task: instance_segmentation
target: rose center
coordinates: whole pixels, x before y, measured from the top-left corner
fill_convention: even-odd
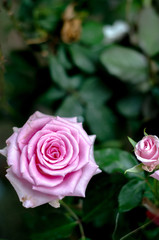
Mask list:
[[[143,149],[147,151],[150,150],[152,146],[151,145],[152,143],[148,141],[144,141]]]
[[[47,156],[52,159],[55,160],[57,160],[60,156],[61,154],[58,147],[56,147],[50,146],[46,151],[46,156]]]
[[[148,144],[146,140],[145,144],[145,148],[148,148]]]
[[[59,150],[55,148],[56,149],[53,149],[52,153],[51,151],[52,156],[54,159],[58,159],[60,156],[60,151]]]

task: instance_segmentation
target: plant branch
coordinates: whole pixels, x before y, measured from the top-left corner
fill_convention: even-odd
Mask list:
[[[124,240],[125,239],[133,234],[134,234],[140,230],[143,229],[153,222],[153,221],[155,218],[151,220],[141,226],[137,228],[125,235],[121,238],[120,239],[120,240]]]
[[[85,240],[87,238],[85,236],[83,227],[81,221],[75,212],[70,208],[68,204],[67,204],[63,201],[61,200],[60,202],[63,207],[71,214],[69,215],[73,215],[72,216],[77,222],[78,223],[81,235],[81,240]]]
[[[112,239],[115,240],[115,235],[117,230],[119,218],[119,211],[116,216],[115,225],[114,230],[112,235]]]

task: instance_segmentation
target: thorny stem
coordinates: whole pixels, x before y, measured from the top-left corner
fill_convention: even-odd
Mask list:
[[[83,227],[81,221],[74,211],[68,206],[70,205],[68,205],[63,201],[61,200],[60,202],[63,207],[68,211],[77,222],[78,223],[81,235],[81,240],[86,240],[86,237],[85,236]]]

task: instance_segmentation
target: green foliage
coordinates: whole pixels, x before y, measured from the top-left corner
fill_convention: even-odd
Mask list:
[[[145,181],[142,181],[138,179],[133,179],[130,181],[122,187],[121,191],[120,191],[118,199],[119,203],[119,211],[123,212],[128,211],[132,209],[140,204],[141,204],[142,196],[143,196],[143,192],[145,185]]]
[[[69,79],[65,71],[65,70],[56,57],[52,56],[50,58],[50,73],[52,78],[54,82],[60,86],[61,88],[65,89],[69,88]]]
[[[60,106],[57,112],[56,111],[56,115],[62,116],[62,117],[79,116],[83,114],[83,108],[82,106],[74,96],[68,96],[63,102]]]
[[[141,207],[143,196],[155,203],[159,201],[155,196],[153,179],[143,172],[142,165],[138,163],[132,151],[136,144],[133,139],[142,139],[144,127],[148,133],[159,136],[158,124],[159,108],[159,5],[157,0],[151,1],[140,1],[136,0],[130,1],[118,0],[114,1],[92,0],[85,1],[59,0],[22,0],[20,1],[1,1],[0,6],[0,37],[0,115],[1,121],[13,126],[21,126],[32,112],[36,110],[65,117],[77,116],[79,121],[82,121],[86,130],[90,135],[96,134],[95,151],[95,159],[102,172],[91,180],[87,187],[86,198],[82,199],[72,197],[64,199],[79,218],[78,220],[62,208],[53,210],[50,206],[45,206],[35,209],[22,210],[14,196],[4,179],[5,174],[2,170],[2,182],[4,182],[4,192],[0,184],[0,210],[1,214],[0,225],[0,239],[20,239],[28,240],[41,239],[83,239],[78,225],[82,224],[86,236],[85,240],[110,239],[116,240],[142,225],[147,221],[145,207]],[[158,239],[158,231],[155,225],[149,228],[143,229],[129,239]],[[128,25],[128,31],[122,34],[119,30],[112,33],[112,28],[107,36],[103,29],[112,27],[120,19]],[[113,234],[115,226],[116,216],[120,211],[117,231]],[[0,123],[0,132],[5,132],[7,138],[8,134]],[[110,33],[117,37],[109,39]],[[68,41],[64,40],[64,35],[68,37]],[[131,144],[127,141],[127,135]]]
[[[104,51],[101,56],[101,61],[103,65],[104,65],[109,72],[109,73],[114,75],[120,79],[124,81],[128,81],[132,83],[138,83],[146,80],[147,78],[147,69],[148,65],[145,56],[138,52],[132,49],[119,46],[112,46]]]
[[[158,46],[159,36],[158,28],[159,22],[159,17],[153,8],[149,7],[143,9],[142,10],[139,17],[139,36],[138,34],[139,40],[139,44],[142,48],[148,55],[152,56],[159,52],[159,44]]]
[[[89,51],[85,48],[81,47],[83,46],[77,45],[73,45],[69,47],[69,50],[73,61],[75,65],[76,66],[81,70],[85,72],[90,74],[95,72],[95,67],[92,61],[90,51]]]
[[[140,112],[141,112],[142,102],[142,98],[139,96],[135,96],[131,97],[125,97],[125,98],[118,101],[117,106],[118,111],[125,117],[128,118],[134,118],[138,116],[139,116]]]
[[[37,233],[32,235],[31,238],[33,240],[39,239],[44,240],[49,240],[50,238],[53,239],[63,239],[68,238],[71,234],[73,229],[77,224],[77,222],[70,222],[66,223],[60,222],[64,219],[62,218],[60,218],[60,221],[59,226],[56,226],[52,225],[51,229],[47,231],[41,232],[43,233],[38,233],[37,235]],[[57,221],[58,221],[57,217],[56,220]],[[56,217],[55,215],[54,217]]]
[[[95,105],[91,104],[89,104],[86,109],[86,119],[92,132],[94,132],[101,141],[103,141],[113,139],[115,138],[116,123],[116,119],[114,115],[110,109],[101,105],[96,107]]]
[[[136,144],[137,144],[134,140],[129,137],[128,138],[128,139],[132,146],[135,148]]]
[[[100,23],[95,21],[87,21],[83,26],[82,30],[82,34],[80,40],[85,44],[91,45],[100,44],[104,38],[104,36],[102,32],[102,27],[104,26]]]
[[[95,157],[96,161],[99,165],[102,170],[108,173],[120,172],[123,173],[128,169],[134,166],[137,162],[134,156],[131,154],[125,151],[119,149],[111,148],[106,148],[108,149],[96,150],[95,153]]]
[[[95,105],[99,105],[99,106],[103,104],[110,99],[110,98],[112,94],[110,90],[100,81],[100,79],[93,77],[88,79],[83,83],[83,84],[79,93],[80,94],[80,98],[87,103],[87,104],[92,103]]]
[[[139,173],[143,171],[144,171],[142,167],[144,165],[141,163],[133,167],[126,170],[125,173],[126,174],[128,172],[135,173]]]

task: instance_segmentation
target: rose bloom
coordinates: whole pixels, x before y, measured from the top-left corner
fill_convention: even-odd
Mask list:
[[[158,164],[159,166],[159,140],[157,136],[148,135],[148,136],[143,137],[143,139],[138,142],[135,147],[135,154],[138,160],[142,162],[145,166],[145,170],[149,171],[153,171]]]
[[[59,207],[59,200],[67,196],[77,196],[84,197],[87,185],[93,175],[99,173],[100,171],[94,159],[93,150],[93,144],[96,136],[88,136],[83,128],[81,123],[78,123],[76,118],[67,118],[55,117],[38,112],[35,112],[27,121],[22,128],[14,128],[14,132],[6,142],[7,143],[7,147],[0,151],[0,153],[7,157],[8,168],[6,176],[15,189],[21,202],[22,202],[24,207],[28,208],[32,208],[49,202],[54,207]]]

